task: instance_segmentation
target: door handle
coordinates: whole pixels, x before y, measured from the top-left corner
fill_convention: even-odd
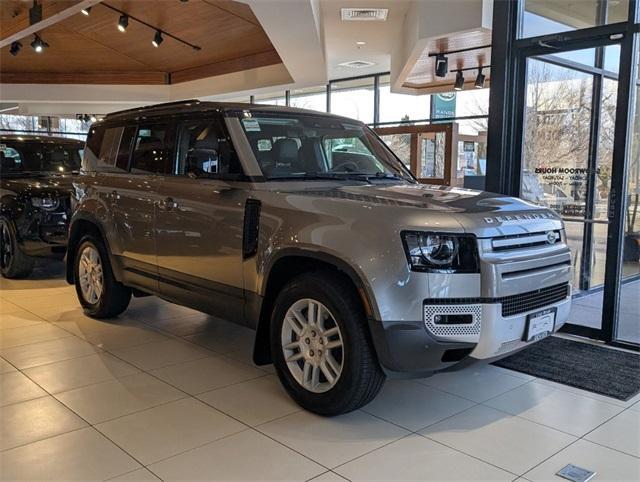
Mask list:
[[[172,197],[168,197],[158,202],[158,207],[163,210],[167,211],[178,207],[178,203],[174,201]]]

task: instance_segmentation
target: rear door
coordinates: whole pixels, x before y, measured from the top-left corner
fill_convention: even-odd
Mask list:
[[[127,282],[146,288],[154,292],[158,292],[155,228],[156,211],[160,198],[158,193],[161,177],[170,170],[173,130],[168,122],[142,123],[133,131],[125,131],[118,153],[118,160],[123,166],[129,163],[129,168],[111,175],[109,194],[117,241],[112,251],[119,257]]]
[[[247,196],[246,183],[237,181],[242,172],[237,157],[218,117],[212,116],[195,120],[185,120],[177,126],[177,154],[172,174],[164,176],[160,188],[160,199],[157,210],[156,228],[157,232],[157,255],[161,294],[165,297],[233,321],[241,321],[243,302],[242,247],[244,208]]]

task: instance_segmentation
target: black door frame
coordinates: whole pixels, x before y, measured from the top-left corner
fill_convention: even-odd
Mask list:
[[[620,260],[623,246],[625,196],[627,173],[627,154],[630,148],[629,135],[634,107],[636,68],[636,43],[638,0],[629,0],[629,21],[525,39],[518,39],[519,20],[523,9],[523,0],[496,0],[494,4],[492,41],[493,53],[489,116],[487,176],[487,190],[516,196],[520,194],[525,105],[526,105],[527,59],[531,57],[589,48],[602,52],[607,45],[620,44],[620,52],[612,172],[607,218],[608,223],[606,259],[613,261],[606,263],[601,329],[596,329],[575,325],[566,325],[566,331],[637,350],[638,346],[617,340],[617,317],[622,276]],[[597,127],[593,115],[599,115],[601,108],[593,103],[600,100],[601,95],[592,95],[592,126],[589,150],[589,168],[597,163]],[[596,69],[594,80],[594,94],[602,85],[596,86],[596,77],[600,85],[604,76],[603,69]],[[606,15],[606,0],[600,3],[599,15]],[[587,212],[592,209],[594,200],[592,196],[587,201]],[[577,67],[562,62],[568,69]],[[583,256],[589,264],[590,257]]]

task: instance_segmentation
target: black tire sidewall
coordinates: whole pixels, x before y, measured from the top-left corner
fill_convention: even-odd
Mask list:
[[[20,278],[28,275],[32,271],[34,260],[22,252],[18,243],[16,227],[12,221],[4,216],[0,216],[0,223],[6,225],[9,232],[12,252],[10,265],[6,267],[0,267],[0,272],[2,276],[9,279],[16,278]]]
[[[272,358],[281,382],[288,393],[305,409],[325,415],[343,411],[340,407],[341,401],[348,398],[359,377],[359,367],[362,353],[367,347],[356,341],[361,339],[355,331],[359,329],[354,323],[366,323],[366,318],[360,306],[350,293],[345,293],[330,284],[323,283],[321,277],[303,275],[287,285],[277,298],[272,315],[271,326],[271,342]],[[323,304],[332,314],[340,329],[343,343],[343,367],[341,375],[335,386],[323,393],[316,393],[308,391],[297,382],[289,370],[281,346],[281,332],[287,310],[297,301],[305,298],[313,299]]]

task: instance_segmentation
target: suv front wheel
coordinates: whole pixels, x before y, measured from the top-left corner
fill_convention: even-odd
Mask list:
[[[89,316],[97,318],[107,318],[114,317],[122,313],[127,307],[131,298],[131,290],[117,281],[114,277],[108,255],[103,242],[93,236],[89,235],[81,239],[75,256],[74,267],[74,276],[77,295],[85,313]]]
[[[344,277],[328,272],[314,272],[300,275],[285,286],[277,298],[271,324],[271,348],[275,366],[282,384],[293,399],[305,409],[323,415],[336,415],[352,411],[365,405],[375,397],[383,385],[385,377],[379,366],[370,339],[361,303],[355,290]]]

